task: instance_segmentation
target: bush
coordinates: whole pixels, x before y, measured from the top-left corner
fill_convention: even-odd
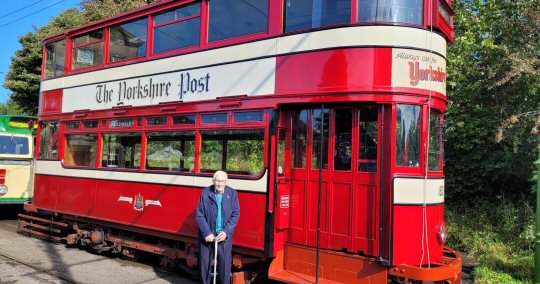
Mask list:
[[[534,243],[535,213],[532,201],[511,201],[503,197],[487,200],[476,200],[463,203],[447,204],[446,218],[449,225],[449,237],[448,246],[452,247],[466,253],[479,263],[474,272],[475,283],[528,283],[533,279],[534,257]]]

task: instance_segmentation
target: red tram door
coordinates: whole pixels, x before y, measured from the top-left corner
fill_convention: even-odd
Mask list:
[[[290,203],[289,242],[316,247],[317,241],[317,223],[319,188],[322,184],[321,224],[321,248],[375,255],[379,254],[379,166],[379,127],[380,115],[378,106],[343,107],[333,107],[325,109],[309,108],[289,110],[282,115],[282,125],[291,126],[285,145],[286,151],[277,151],[288,158],[282,158],[285,162],[285,169],[280,179],[290,193]],[[320,168],[322,160],[322,181]],[[321,156],[320,149],[321,143],[323,150]],[[324,134],[321,142],[321,130]]]

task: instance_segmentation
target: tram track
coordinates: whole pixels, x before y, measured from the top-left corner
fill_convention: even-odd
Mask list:
[[[68,283],[73,284],[82,284],[82,283],[68,277],[63,276],[59,272],[48,269],[43,268],[38,266],[24,261],[10,255],[0,252],[0,257],[2,257],[9,260],[25,266],[30,268],[40,273],[43,273],[53,277],[57,279],[62,280]]]

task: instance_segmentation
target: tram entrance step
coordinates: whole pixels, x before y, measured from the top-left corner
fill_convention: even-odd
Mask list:
[[[321,265],[320,270],[319,283],[387,283],[387,268],[378,265],[375,259],[328,250],[321,250],[320,257],[320,261]],[[289,283],[315,283],[316,263],[316,248],[287,243],[283,251],[279,252],[270,267],[269,274],[269,278]]]
[[[28,234],[36,237],[49,240],[55,242],[61,242],[61,237],[57,236],[62,233],[62,229],[68,226],[66,223],[59,222],[40,217],[33,216],[24,214],[18,214],[19,219],[18,220],[19,225],[18,232]]]

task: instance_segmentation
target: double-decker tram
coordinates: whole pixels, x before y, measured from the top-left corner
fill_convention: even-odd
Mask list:
[[[37,118],[25,115],[0,115],[0,205],[5,204],[22,204],[32,200],[34,178],[33,173],[34,141],[37,130]]]
[[[290,283],[361,283],[414,282],[459,283],[461,279],[461,255],[444,246],[447,236],[444,209],[443,119],[446,106],[446,45],[453,40],[453,13],[450,0],[283,0],[228,0],[163,1],[45,39],[41,93],[34,198],[21,231],[132,257],[143,251],[159,255],[163,264],[196,269],[198,245],[195,212],[202,188],[211,184],[212,175],[217,169],[229,172],[229,185],[238,190],[241,212],[233,243],[233,278],[236,283],[253,280],[266,273],[269,278]],[[34,215],[40,211],[53,211],[54,221]]]

